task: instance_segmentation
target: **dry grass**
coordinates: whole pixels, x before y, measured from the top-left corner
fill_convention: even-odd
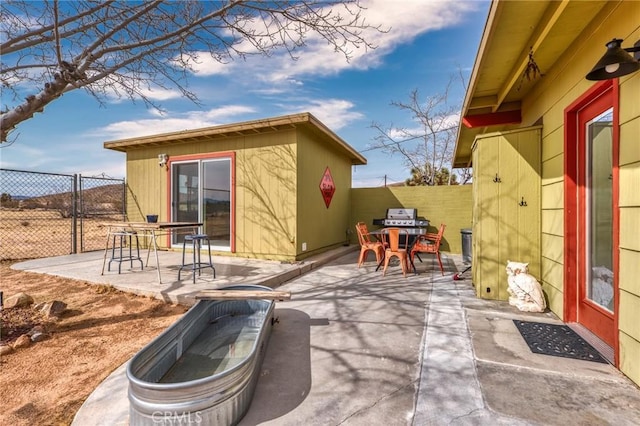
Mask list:
[[[57,321],[46,323],[47,329],[51,334],[50,338],[0,358],[0,425],[69,425],[83,402],[110,373],[125,362],[146,344],[180,317],[187,309],[182,306],[167,304],[161,301],[120,292],[108,286],[96,286],[80,281],[45,275],[12,270],[9,262],[0,262],[1,289],[6,297],[19,292],[25,292],[33,297],[36,303],[57,300],[68,304],[66,313]],[[32,320],[31,316],[22,317],[16,313],[14,320]],[[20,324],[13,324],[13,328],[19,328]]]
[[[71,253],[72,241],[72,228],[73,222],[71,218],[64,218],[58,211],[41,209],[24,210],[12,209],[0,209],[0,260],[6,260],[27,259],[63,255]],[[106,230],[99,224],[109,219],[101,218],[83,218],[82,223],[82,230],[85,237],[83,241],[78,243],[78,251],[89,251],[104,249]]]

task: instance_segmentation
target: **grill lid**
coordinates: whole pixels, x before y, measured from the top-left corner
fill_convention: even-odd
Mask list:
[[[417,216],[417,209],[409,208],[410,209],[404,208],[391,208],[387,210],[386,217],[387,219],[404,220],[415,220]]]

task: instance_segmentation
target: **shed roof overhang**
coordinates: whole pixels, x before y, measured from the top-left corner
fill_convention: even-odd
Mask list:
[[[305,128],[320,134],[322,138],[332,144],[338,149],[344,152],[350,159],[353,165],[367,165],[367,159],[355,150],[310,113],[303,113],[235,123],[204,128],[125,139],[104,142],[104,148],[123,152],[155,146],[162,146],[223,139],[240,136],[245,136],[289,130],[297,128]]]
[[[545,72],[553,66],[582,34],[592,20],[606,8],[613,8],[618,1],[527,0],[523,1],[493,0],[492,1],[461,112],[461,124],[455,146],[453,167],[469,167],[471,163],[471,147],[476,136],[483,133],[509,129],[523,125],[532,125],[536,123],[520,123],[522,115],[522,101],[541,80]],[[541,73],[533,72],[532,63],[537,66]]]

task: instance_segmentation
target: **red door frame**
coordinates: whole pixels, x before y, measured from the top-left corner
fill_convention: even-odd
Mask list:
[[[230,236],[230,252],[235,254],[236,250],[235,239],[236,241],[236,222],[235,203],[236,175],[235,171],[236,155],[234,151],[226,151],[222,152],[198,154],[175,156],[170,156],[166,167],[167,173],[166,207],[166,218],[172,218],[172,201],[171,197],[172,183],[171,167],[173,162],[192,161],[196,161],[219,158],[231,158],[231,182],[230,207],[231,211]],[[171,246],[171,236],[167,235],[167,246]]]
[[[607,339],[603,339],[613,346],[615,357],[615,365],[618,366],[619,356],[618,345],[619,263],[619,210],[618,206],[619,188],[619,90],[618,79],[611,79],[594,84],[591,88],[565,109],[564,134],[564,318],[565,322],[578,322],[578,306],[583,296],[579,282],[579,256],[584,256],[582,248],[585,242],[583,235],[579,235],[578,229],[584,229],[584,223],[576,223],[576,218],[580,217],[580,209],[578,192],[582,190],[580,186],[578,172],[578,161],[584,161],[585,153],[578,150],[578,144],[580,132],[578,116],[580,111],[595,102],[607,103],[609,107],[613,107],[613,217],[613,239],[614,299],[613,336]],[[601,339],[603,331],[596,330],[596,334],[600,334]],[[593,305],[596,312],[601,310]],[[602,310],[603,315],[607,314]]]

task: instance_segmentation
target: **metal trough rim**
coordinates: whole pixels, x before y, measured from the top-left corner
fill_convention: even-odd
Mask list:
[[[131,424],[151,424],[149,418],[161,408],[165,412],[200,412],[217,419],[223,418],[239,420],[248,409],[271,330],[275,300],[248,300],[250,311],[265,313],[259,320],[260,327],[248,355],[232,367],[211,375],[181,382],[162,383],[153,381],[153,374],[165,374],[153,371],[152,367],[165,359],[169,361],[174,357],[176,362],[180,355],[172,354],[176,350],[181,354],[184,348],[176,349],[176,345],[183,345],[180,340],[189,329],[211,313],[212,305],[222,305],[233,301],[226,300],[222,301],[200,300],[174,323],[136,353],[127,364],[126,373],[129,382],[130,420],[135,412],[136,421]],[[244,284],[223,287],[219,290],[249,290],[272,291],[269,287]],[[150,372],[152,376],[151,380],[144,380],[138,376],[145,377]]]

